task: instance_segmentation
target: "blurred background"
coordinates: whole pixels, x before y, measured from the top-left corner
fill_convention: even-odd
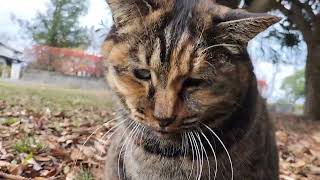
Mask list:
[[[104,0],[71,0],[67,1],[49,0],[41,0],[23,1],[13,0],[2,4],[0,8],[0,43],[1,68],[0,73],[3,80],[15,80],[57,84],[64,83],[73,86],[85,87],[86,80],[94,78],[95,83],[89,83],[88,87],[93,88],[103,87],[103,73],[101,63],[102,59],[100,54],[101,46],[112,24],[111,13]],[[319,14],[320,8],[318,0],[310,1],[241,0],[227,1],[219,0],[224,4],[234,8],[243,8],[253,12],[266,12],[283,17],[283,21],[261,34],[249,43],[248,51],[254,63],[257,76],[259,80],[259,89],[270,105],[271,111],[290,112],[298,114],[305,114],[314,119],[320,119],[320,96],[315,92],[320,92],[319,86],[316,82],[320,82],[319,57]],[[74,80],[80,84],[70,82]]]
[[[86,161],[96,153],[105,154],[105,142],[90,141],[89,145],[95,145],[93,150],[85,146],[87,154],[80,156],[73,154],[79,147],[91,133],[113,117],[111,100],[105,84],[101,52],[101,46],[109,31],[112,24],[111,12],[104,0],[30,0],[26,1],[16,0],[2,0],[0,8],[0,131],[4,133],[0,136],[3,140],[3,144],[0,143],[0,177],[2,171],[9,174],[22,175],[30,177],[49,177],[53,176],[90,179],[99,179],[97,171],[102,168],[95,162],[96,167]],[[262,13],[266,12],[283,18],[283,20],[259,35],[249,43],[248,50],[255,67],[255,72],[258,78],[258,87],[261,93],[266,100],[271,114],[277,119],[293,120],[277,126],[278,130],[277,135],[280,143],[279,148],[291,143],[296,145],[290,150],[300,148],[301,152],[281,151],[282,164],[289,163],[282,170],[282,180],[320,178],[320,157],[313,154],[320,153],[320,137],[319,132],[320,110],[320,0],[218,0],[216,1],[233,8],[242,8],[252,12]],[[48,162],[39,160],[43,151],[42,146],[48,147],[56,151],[62,151],[72,155],[69,161],[62,158],[56,162],[69,162],[59,169],[53,164],[51,169],[38,162]],[[82,176],[75,175],[70,161],[80,161],[86,166],[77,170]],[[58,144],[43,143],[42,132],[48,140],[48,129],[50,134],[56,136]],[[306,153],[305,149],[301,150],[297,137],[309,138],[302,148],[308,148],[308,161],[302,154]],[[94,136],[101,137],[111,126],[103,126],[100,133],[95,132]],[[19,172],[15,171],[24,160],[29,168],[23,167]],[[12,143],[8,138],[14,134],[19,141]],[[20,124],[30,124],[27,130]],[[82,133],[74,133],[74,129],[81,129]],[[47,150],[42,156],[47,157]],[[18,132],[12,130],[14,126]],[[299,131],[294,127],[299,126]],[[301,129],[305,130],[302,135]]]

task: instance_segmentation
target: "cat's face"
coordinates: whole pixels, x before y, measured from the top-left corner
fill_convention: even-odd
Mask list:
[[[217,124],[229,117],[242,101],[253,78],[251,64],[245,52],[245,47],[248,41],[279,19],[269,16],[256,16],[240,11],[231,10],[225,7],[217,5],[208,0],[175,0],[109,0],[109,4],[112,9],[115,25],[106,42],[103,50],[107,63],[107,81],[120,100],[125,112],[130,119],[142,125],[159,136],[176,133],[198,127],[200,123],[208,121],[213,124]]]

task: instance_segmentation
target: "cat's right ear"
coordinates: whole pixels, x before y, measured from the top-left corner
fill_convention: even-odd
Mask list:
[[[254,13],[250,13],[243,10],[236,10],[226,9],[226,13],[223,14],[221,19],[219,19],[220,22],[216,25],[214,30],[216,35],[215,39],[220,43],[229,43],[238,45],[246,47],[248,42],[260,33],[264,31],[271,26],[281,20],[281,18],[267,14]]]
[[[158,4],[158,0],[106,0],[112,12],[114,22],[116,27],[121,27],[135,22],[135,20],[148,14],[153,11],[154,7],[155,9]]]

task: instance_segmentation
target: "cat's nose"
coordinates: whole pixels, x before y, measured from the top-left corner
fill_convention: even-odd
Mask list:
[[[168,127],[170,125],[174,122],[176,118],[174,117],[170,117],[172,118],[158,118],[159,126],[162,128]]]

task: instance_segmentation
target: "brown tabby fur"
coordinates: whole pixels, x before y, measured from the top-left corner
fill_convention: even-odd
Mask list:
[[[209,0],[107,0],[112,11],[115,24],[104,45],[103,51],[107,67],[107,81],[118,100],[120,107],[120,119],[109,150],[105,173],[105,180],[176,180],[199,179],[208,180],[214,178],[217,163],[217,180],[232,179],[232,172],[235,180],[278,180],[278,161],[273,128],[269,120],[264,102],[257,91],[257,85],[252,65],[246,50],[248,41],[280,19],[264,14],[253,14],[240,10],[233,10]],[[222,142],[212,133],[214,132],[219,136]],[[227,150],[230,154],[232,165],[229,160]]]

